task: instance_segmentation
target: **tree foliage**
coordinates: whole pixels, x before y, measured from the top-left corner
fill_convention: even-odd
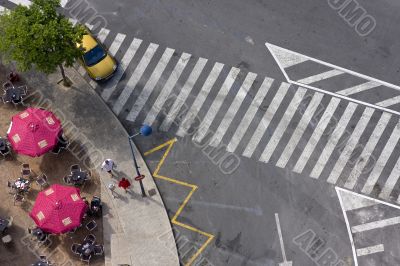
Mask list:
[[[71,66],[75,60],[82,55],[82,51],[77,48],[77,43],[80,43],[85,30],[81,25],[73,26],[71,22],[57,11],[60,6],[60,0],[33,0],[31,7],[19,6],[13,10],[6,12],[0,16],[0,52],[6,61],[15,61],[19,70],[24,71],[34,68],[45,73],[53,73],[58,66],[63,71],[62,65]]]

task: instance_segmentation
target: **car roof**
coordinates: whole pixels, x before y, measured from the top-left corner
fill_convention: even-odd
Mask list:
[[[84,34],[82,40],[82,46],[86,52],[92,49],[93,48],[98,45],[98,42],[89,34]]]

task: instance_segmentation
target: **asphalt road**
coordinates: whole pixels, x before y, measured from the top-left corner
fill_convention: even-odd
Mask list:
[[[285,80],[275,61],[264,45],[267,42],[393,83],[398,83],[397,74],[399,70],[395,55],[399,48],[395,46],[399,5],[396,1],[374,2],[358,1],[375,20],[377,25],[374,31],[366,37],[362,37],[325,1],[310,0],[304,1],[235,1],[115,1],[90,1],[93,6],[108,22],[107,28],[114,32],[121,32],[157,44],[218,62],[281,81]],[[300,174],[240,156],[240,166],[234,173],[226,175],[191,142],[191,137],[179,138],[160,173],[199,186],[190,201],[179,217],[179,221],[214,235],[215,239],[206,247],[197,260],[206,265],[275,265],[283,261],[274,213],[279,213],[287,259],[297,265],[322,264],[317,259],[329,248],[337,257],[338,266],[342,262],[352,265],[353,261],[349,239],[341,210],[333,186],[309,178],[310,172]],[[172,218],[189,191],[164,181],[157,182]],[[145,151],[175,137],[174,130],[167,132],[158,132],[160,118],[154,124],[156,132],[151,139],[137,141],[141,150]],[[179,226],[174,226],[178,233],[187,237],[190,243],[199,249],[206,239]],[[314,235],[309,247],[296,244],[295,238],[307,233],[309,229]],[[179,241],[182,263],[187,262],[194,253]],[[152,154],[148,159],[149,166],[154,170],[162,154]],[[140,122],[128,122],[120,115],[122,121],[131,132],[139,126]],[[350,121],[350,128],[354,129],[361,116],[361,108]],[[337,112],[342,115],[347,103],[343,102]],[[295,116],[293,123],[299,122],[302,116]],[[374,115],[372,120],[377,121],[381,114]],[[277,148],[284,149],[282,139]],[[229,105],[225,102],[221,108],[226,110]],[[128,84],[122,80],[122,86]],[[134,104],[128,100],[128,106]],[[277,127],[278,121],[272,123]],[[266,143],[265,136],[261,142]]]

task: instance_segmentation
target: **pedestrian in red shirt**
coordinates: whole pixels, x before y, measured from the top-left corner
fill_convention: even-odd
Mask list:
[[[131,183],[129,182],[130,181],[124,178],[122,178],[119,182],[118,186],[124,189],[127,194],[127,190],[131,185]]]

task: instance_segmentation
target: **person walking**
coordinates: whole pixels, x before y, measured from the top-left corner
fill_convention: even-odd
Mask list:
[[[131,183],[129,182],[130,181],[124,178],[122,178],[119,182],[118,186],[124,189],[125,191],[125,193],[127,193],[127,189],[131,186]]]
[[[115,164],[113,160],[111,159],[106,159],[102,164],[101,170],[105,170],[109,173],[112,178],[113,176],[113,170],[116,165]]]
[[[114,198],[116,197],[115,186],[115,184],[113,183],[109,183],[108,186],[109,191],[110,189],[111,194],[113,197]]]

